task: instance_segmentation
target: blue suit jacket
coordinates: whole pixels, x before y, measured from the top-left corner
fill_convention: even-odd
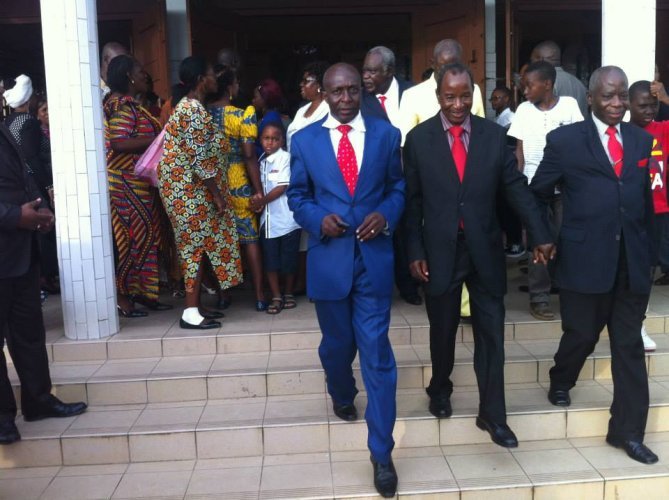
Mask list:
[[[392,232],[400,219],[404,206],[404,184],[400,155],[400,132],[386,121],[365,116],[365,134],[363,158],[354,195],[350,195],[338,165],[328,129],[322,126],[325,118],[297,132],[291,141],[291,180],[287,192],[289,206],[297,223],[309,233],[307,286],[309,297],[318,300],[341,300],[350,294],[353,283],[353,268],[356,242],[355,230],[371,212],[377,211],[385,217],[391,231],[359,245],[364,264],[373,289],[380,296],[391,296],[393,288],[393,257]],[[321,224],[323,217],[333,213],[337,214],[350,225],[342,238],[321,238]]]
[[[368,92],[363,88],[363,91],[361,95],[361,106],[360,110],[364,117],[374,117],[383,119],[387,121],[389,120],[386,112],[385,112],[375,94]],[[413,86],[414,83],[395,77],[398,82],[400,103],[404,91]]]
[[[650,268],[654,261],[652,230],[654,214],[648,166],[652,145],[652,136],[636,126],[623,122],[621,128],[624,153],[622,174],[620,179],[616,176],[597,133],[594,121],[590,118],[584,121],[561,127],[549,133],[543,158],[531,183],[531,187],[541,202],[546,203],[552,196],[556,185],[560,186],[563,203],[563,220],[558,242],[556,281],[561,288],[581,293],[606,293],[613,289],[621,246],[619,241],[624,240],[631,292],[644,294],[649,293],[651,286]]]

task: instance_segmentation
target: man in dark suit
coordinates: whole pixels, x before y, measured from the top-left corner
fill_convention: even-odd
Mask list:
[[[607,66],[595,71],[590,80],[588,100],[593,113],[587,120],[560,128],[548,134],[544,155],[530,186],[544,204],[553,196],[555,186],[559,184],[563,199],[563,221],[559,236],[556,279],[560,292],[563,335],[550,374],[551,383],[548,398],[556,406],[570,406],[569,390],[574,386],[587,356],[592,353],[604,326],[608,327],[611,348],[614,395],[606,441],[613,446],[623,448],[631,458],[644,463],[655,463],[659,459],[643,443],[649,403],[649,395],[643,343],[639,334],[651,287],[653,205],[648,166],[653,137],[639,128],[621,121],[629,105],[627,77],[619,67]]]
[[[14,421],[17,411],[16,403],[8,375],[6,359],[2,348],[6,337],[8,348],[21,383],[21,399],[23,416],[27,422],[52,417],[67,417],[82,413],[87,408],[84,403],[65,404],[52,395],[40,300],[39,269],[39,253],[35,231],[48,232],[54,225],[54,216],[39,197],[39,193],[15,142],[5,125],[0,123],[0,444],[10,444],[21,439]]]
[[[453,385],[449,378],[453,368],[455,341],[459,322],[462,285],[466,283],[470,293],[475,346],[474,363],[480,394],[479,414],[476,421],[478,427],[488,432],[495,443],[505,447],[517,447],[517,439],[506,423],[504,388],[504,295],[506,291],[506,267],[502,236],[496,213],[496,195],[500,191],[520,216],[533,242],[539,243],[533,252],[536,261],[545,262],[552,249],[551,238],[525,177],[518,171],[515,157],[507,146],[505,128],[471,114],[474,89],[471,74],[462,64],[454,63],[443,67],[438,75],[437,97],[442,110],[432,118],[416,126],[407,136],[404,149],[404,165],[407,184],[406,211],[409,257],[412,274],[425,284],[427,314],[430,322],[430,346],[432,365],[432,378],[427,389],[430,412],[439,418],[449,417],[452,413],[450,401]]]
[[[362,77],[364,89],[361,100],[361,112],[364,117],[377,117],[388,121],[394,126],[399,128],[399,107],[404,91],[412,86],[411,82],[395,77],[395,54],[385,46],[378,46],[369,50],[365,58],[362,70]],[[403,300],[409,304],[418,305],[422,304],[422,299],[418,292],[418,284],[412,277],[409,271],[408,258],[406,247],[406,231],[404,225],[404,220],[401,220],[393,235],[393,244],[395,256],[395,266],[394,271],[395,283]]]
[[[388,335],[393,284],[392,274],[393,262],[392,234],[404,209],[404,181],[401,168],[400,147],[400,132],[386,121],[364,116],[359,113],[361,89],[360,74],[351,65],[339,63],[326,70],[323,81],[326,101],[330,109],[329,116],[295,133],[291,143],[291,181],[287,191],[289,203],[295,219],[309,234],[307,293],[314,300],[320,327],[323,335],[319,350],[335,415],[349,422],[358,418],[354,400],[357,391],[351,365],[358,350],[368,402],[365,416],[369,432],[368,443],[374,470],[374,484],[383,497],[395,496],[397,477],[391,457],[394,442],[392,436],[396,412],[395,396],[397,377],[396,365]]]

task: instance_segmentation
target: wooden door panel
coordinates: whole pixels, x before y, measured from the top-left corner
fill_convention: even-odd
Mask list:
[[[146,71],[152,76],[154,84],[154,92],[163,98],[168,95],[170,86],[167,63],[166,20],[166,7],[165,0],[151,0],[150,4],[133,18],[133,44],[132,51],[135,56],[143,65]]]

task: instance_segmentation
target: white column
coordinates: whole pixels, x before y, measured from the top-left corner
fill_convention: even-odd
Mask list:
[[[628,78],[629,84],[639,80],[653,80],[654,74],[656,35],[656,0],[602,0],[602,66],[615,65],[621,67],[625,72]]]
[[[168,37],[167,37],[170,74],[170,84],[178,82],[178,72],[179,66],[182,60],[191,55],[191,35],[188,14],[187,0],[167,0],[166,5],[167,16],[166,20]]]
[[[50,124],[61,291],[65,333],[70,339],[95,339],[105,337],[118,332],[119,326],[116,305],[110,216],[103,134],[103,120],[100,88],[96,0],[41,0],[41,13]]]
[[[485,65],[486,87],[486,92],[483,96],[486,112],[486,116],[490,116],[494,117],[495,113],[491,106],[489,99],[493,91],[497,85],[497,67],[496,63],[497,59],[496,46],[496,11],[495,0],[485,0]]]

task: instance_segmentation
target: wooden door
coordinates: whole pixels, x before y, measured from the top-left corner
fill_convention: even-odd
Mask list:
[[[139,13],[135,14],[132,20],[133,38],[133,46],[131,50],[133,54],[143,65],[146,71],[152,76],[154,84],[154,92],[164,98],[169,95],[170,83],[169,78],[166,35],[166,5],[165,0],[150,0],[150,2],[141,2],[147,5]]]

